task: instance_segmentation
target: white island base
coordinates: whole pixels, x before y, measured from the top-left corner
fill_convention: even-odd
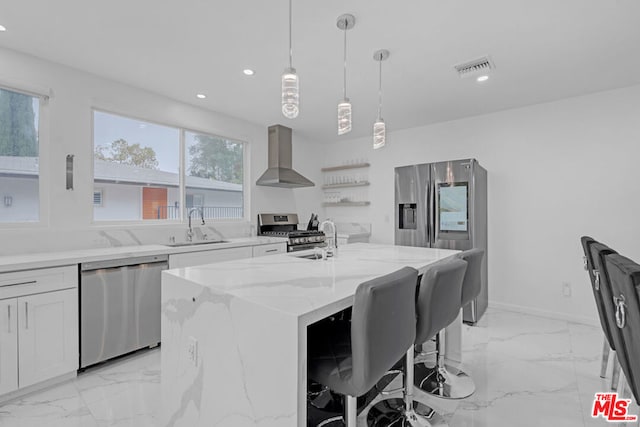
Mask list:
[[[307,360],[306,356],[307,326],[352,305],[354,293],[360,283],[395,271],[405,266],[416,268],[422,274],[429,264],[454,255],[458,251],[359,243],[339,248],[338,256],[325,261],[298,258],[291,254],[239,260],[162,272],[162,427],[242,427],[246,426],[275,427],[306,427]],[[447,329],[447,356],[454,361],[460,361],[460,337],[461,319]]]

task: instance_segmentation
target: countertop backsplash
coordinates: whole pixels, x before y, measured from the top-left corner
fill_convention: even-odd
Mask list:
[[[349,235],[371,235],[371,224],[369,223],[342,222],[337,222],[336,226],[339,236],[340,234]]]
[[[172,236],[178,243],[186,240],[187,225],[177,224],[176,225],[148,226],[119,226],[68,230],[28,229],[22,228],[1,231],[0,256],[45,252],[143,245],[170,244]],[[207,240],[216,240],[255,236],[255,227],[248,222],[228,222],[194,226],[194,239],[201,241],[206,233]]]

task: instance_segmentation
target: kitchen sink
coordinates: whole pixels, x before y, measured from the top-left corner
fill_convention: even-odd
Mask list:
[[[322,254],[320,253],[310,253],[305,254],[290,254],[289,256],[305,259],[314,260],[322,260]]]
[[[201,240],[203,241],[181,242],[166,244],[164,244],[164,246],[173,247],[178,247],[193,246],[211,244],[227,243],[227,241],[221,240]]]

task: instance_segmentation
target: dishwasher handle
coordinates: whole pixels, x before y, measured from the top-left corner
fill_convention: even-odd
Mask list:
[[[81,264],[81,270],[82,272],[94,270],[118,268],[126,266],[131,266],[143,264],[168,263],[168,255],[154,255],[150,256],[136,257],[131,258],[107,260],[103,261],[91,262]]]

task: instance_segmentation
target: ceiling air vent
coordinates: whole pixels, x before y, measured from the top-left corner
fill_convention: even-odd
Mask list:
[[[489,56],[485,56],[475,60],[456,65],[454,67],[458,73],[459,77],[464,78],[475,76],[482,74],[487,74],[491,72],[495,67]]]

